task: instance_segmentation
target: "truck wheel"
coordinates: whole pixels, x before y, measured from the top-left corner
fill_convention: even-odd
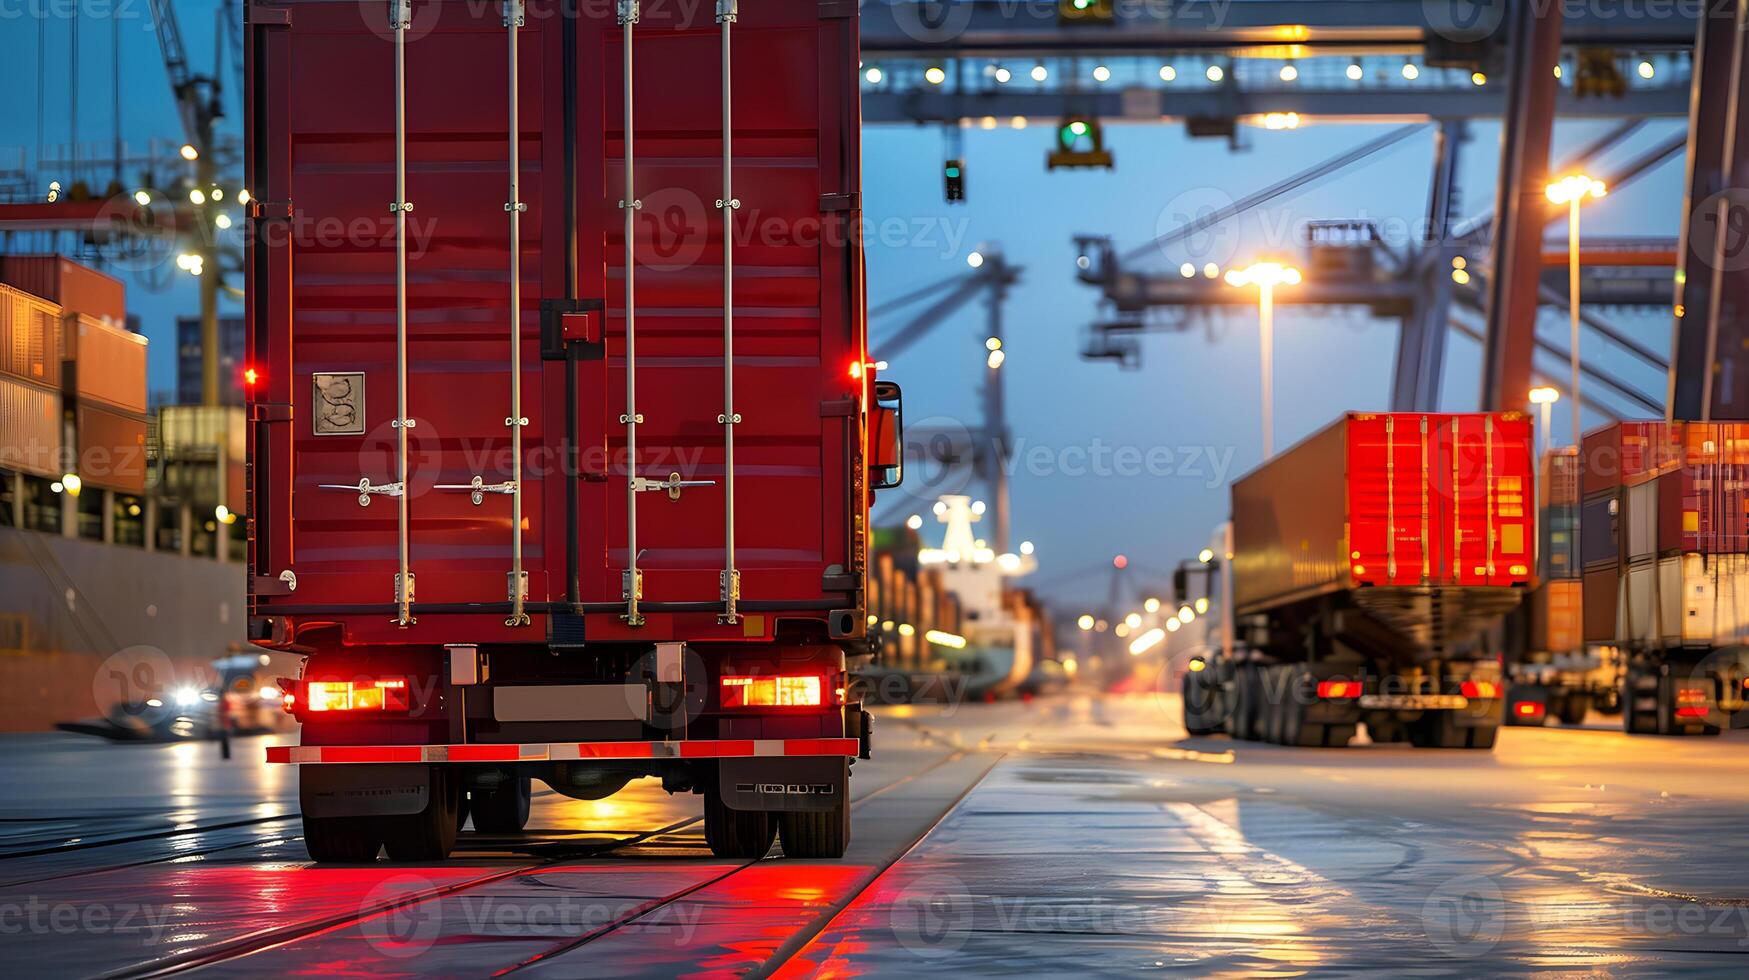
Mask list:
[[[784,851],[787,857],[809,859],[835,859],[843,857],[847,849],[850,833],[850,817],[848,807],[841,798],[839,805],[828,811],[783,812],[779,816]]]
[[[324,864],[357,864],[374,862],[383,845],[382,837],[374,819],[365,817],[337,817],[319,818],[305,816],[303,821],[306,850],[313,861]]]
[[[813,859],[839,859],[846,853],[850,836],[849,787],[849,769],[846,761],[837,780],[834,808],[823,811],[785,811],[776,815],[785,855],[790,858]]]
[[[1423,712],[1422,717],[1409,725],[1409,740],[1415,747],[1458,749],[1492,750],[1499,730],[1494,725],[1469,727],[1457,726],[1457,712],[1448,710],[1430,710]]]
[[[1562,723],[1569,726],[1577,726],[1583,723],[1591,708],[1591,697],[1588,693],[1575,691],[1570,693],[1560,704],[1559,718]]]
[[[450,854],[457,838],[460,793],[458,784],[443,767],[433,766],[431,774],[430,792],[427,805],[421,813],[379,818],[386,850],[390,859],[399,862],[425,862],[446,860]]]
[[[1221,693],[1218,687],[1208,682],[1205,677],[1210,671],[1206,668],[1201,671],[1186,672],[1182,684],[1182,710],[1184,727],[1190,736],[1206,736],[1220,732],[1224,727],[1220,705]]]
[[[1631,734],[1654,734],[1658,732],[1659,685],[1657,675],[1631,667],[1626,671],[1621,698],[1623,726],[1625,732]]]
[[[1327,726],[1319,723],[1310,723],[1305,720],[1308,707],[1307,699],[1315,692],[1316,683],[1309,668],[1304,665],[1291,665],[1278,668],[1280,727],[1276,740],[1281,744],[1292,746],[1319,747],[1327,744]]]
[[[705,790],[705,838],[714,856],[735,859],[755,859],[763,857],[769,850],[775,838],[777,825],[771,814],[765,811],[733,810],[723,802],[715,786],[707,786]]]
[[[477,832],[504,834],[516,834],[525,827],[530,813],[531,799],[531,786],[530,777],[523,775],[489,790],[471,790],[468,805]]]
[[[1236,704],[1229,721],[1229,731],[1233,738],[1244,740],[1254,740],[1258,738],[1257,721],[1259,698],[1258,691],[1261,686],[1258,680],[1259,671],[1254,664],[1241,664],[1235,671]]]

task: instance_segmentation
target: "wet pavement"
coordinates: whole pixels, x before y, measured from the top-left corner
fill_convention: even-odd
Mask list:
[[[1096,975],[1505,974],[1740,974],[1749,948],[1749,731],[1713,739],[1627,738],[1601,720],[1585,730],[1506,730],[1493,754],[1376,745],[1317,751],[1184,737],[1171,697],[1074,695],[1025,703],[887,710],[877,722],[876,758],[855,766],[852,850],[841,862],[767,859],[723,862],[705,849],[696,796],[669,797],[647,779],[606,800],[583,803],[540,791],[524,840],[467,835],[446,865],[310,866],[299,838],[293,772],[257,762],[270,739],[240,740],[230,762],[212,744],[116,745],[70,736],[0,736],[0,951],[23,976],[285,975],[480,976],[516,973],[545,977],[964,974]]]

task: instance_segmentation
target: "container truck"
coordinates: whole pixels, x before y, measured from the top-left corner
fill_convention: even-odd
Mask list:
[[[1539,544],[1536,563],[1536,581],[1523,604],[1507,617],[1501,638],[1508,687],[1505,720],[1508,725],[1541,726],[1556,721],[1570,725],[1581,724],[1592,709],[1608,715],[1620,710],[1620,656],[1617,647],[1584,643],[1579,551],[1579,459],[1577,447],[1558,447],[1542,454],[1537,482]]]
[[[1194,735],[1225,731],[1239,738],[1306,746],[1343,746],[1364,722],[1373,742],[1407,740],[1417,746],[1491,749],[1501,718],[1502,677],[1490,631],[1520,602],[1532,579],[1535,538],[1531,425],[1520,413],[1468,414],[1350,413],[1235,482],[1232,489],[1232,641],[1191,662],[1183,680],[1186,726]]]
[[[572,798],[601,799],[641,776],[703,798],[705,836],[717,856],[763,856],[779,832],[789,857],[840,857],[849,837],[849,766],[869,754],[870,718],[845,692],[846,661],[866,650],[866,527],[870,493],[900,479],[900,392],[867,361],[860,235],[857,6],[789,0],[710,6],[427,0],[373,4],[297,0],[248,6],[248,511],[251,639],[307,658],[285,701],[302,724],[301,745],[272,749],[271,761],[297,764],[306,843],[316,861],[443,859],[466,818],[480,831],[515,832],[527,821],[532,779]]]
[[[1617,648],[1626,662],[1621,697],[1625,731],[1674,735],[1716,735],[1744,710],[1749,673],[1749,493],[1749,423],[1621,421],[1585,434],[1580,461],[1583,499],[1580,524],[1585,640]]]

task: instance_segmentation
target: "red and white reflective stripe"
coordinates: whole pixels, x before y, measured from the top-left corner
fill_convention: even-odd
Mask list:
[[[804,738],[761,740],[689,740],[669,742],[584,742],[501,744],[350,746],[272,746],[267,749],[268,763],[316,764],[327,763],[463,763],[643,759],[687,759],[822,756],[857,756],[861,750],[858,738]]]

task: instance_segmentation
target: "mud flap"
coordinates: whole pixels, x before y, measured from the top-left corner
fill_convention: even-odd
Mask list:
[[[326,765],[299,766],[299,794],[302,814],[307,817],[401,816],[421,813],[426,809],[431,791],[431,766],[414,764]]]
[[[848,793],[848,762],[842,757],[764,758],[726,759],[719,762],[718,791],[723,804],[734,810],[781,811],[825,811],[837,808]]]

